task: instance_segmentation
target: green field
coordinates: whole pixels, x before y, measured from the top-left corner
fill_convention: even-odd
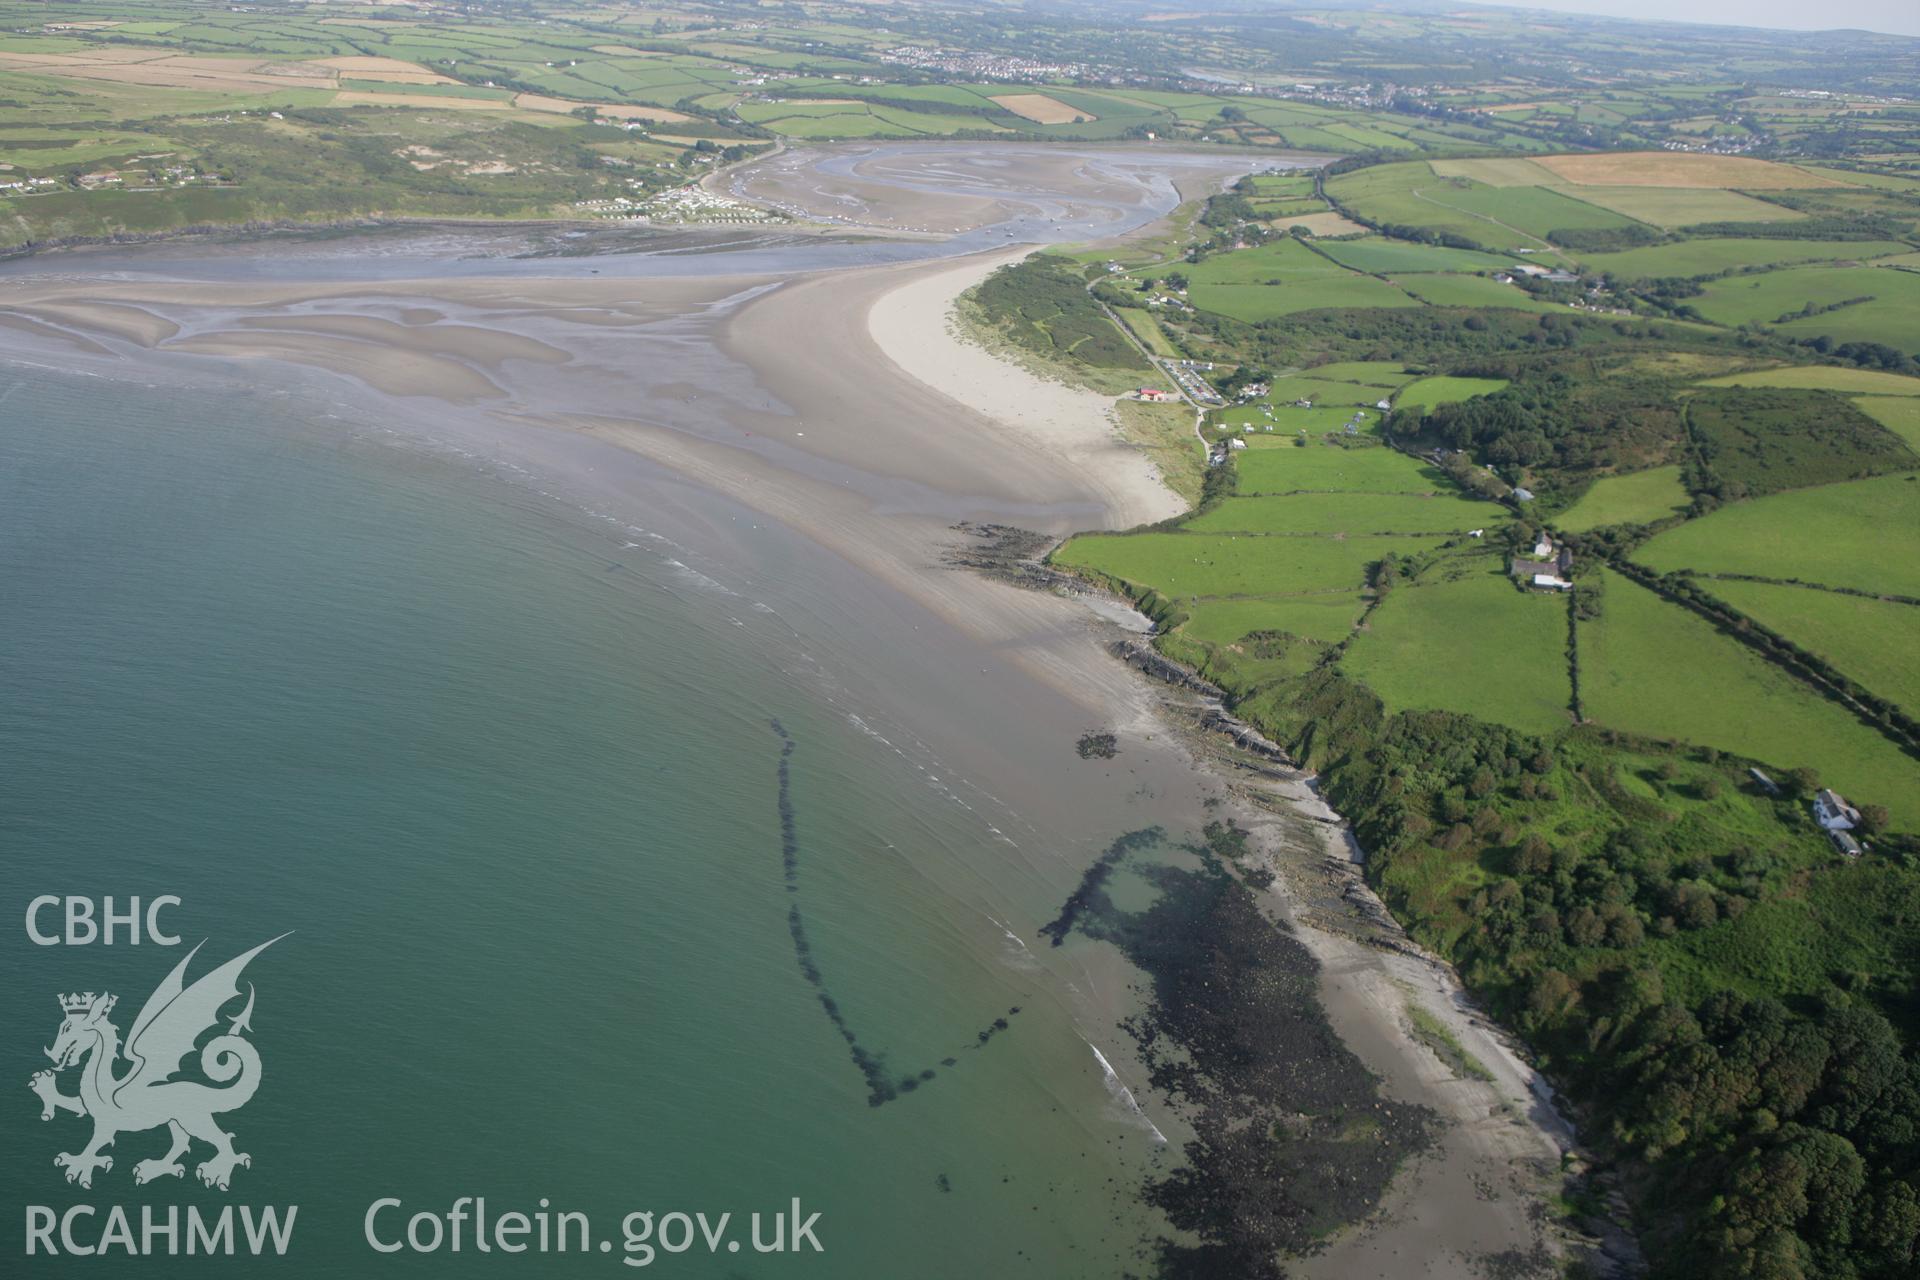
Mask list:
[[[1288,239],[1250,249],[1214,255],[1188,268],[1189,301],[1197,308],[1251,323],[1308,310],[1336,307],[1412,307],[1420,304],[1384,281],[1348,270],[1324,258],[1296,240]]]
[[[1196,308],[1250,323],[1256,323],[1306,311],[1333,308],[1417,307],[1422,304],[1388,283],[1370,276],[1344,272],[1337,276],[1309,277],[1258,284],[1193,284],[1188,297]]]
[[[985,117],[952,115],[873,104],[813,104],[784,102],[776,104],[743,103],[738,110],[741,118],[795,138],[810,140],[877,138],[946,137],[966,129],[1004,133],[1006,127]]]
[[[1380,399],[1387,398],[1390,388],[1333,379],[1321,376],[1322,370],[1314,369],[1298,375],[1290,375],[1273,379],[1266,399],[1278,405],[1291,406],[1294,401],[1301,399],[1312,400],[1316,405],[1372,408]]]
[[[1135,337],[1154,354],[1171,359],[1178,359],[1180,354],[1151,312],[1135,307],[1115,308],[1115,313]]]
[[[1704,380],[1699,386],[1773,387],[1822,389],[1879,396],[1920,396],[1920,379],[1872,370],[1830,366],[1796,366],[1742,372]]]
[[[1192,608],[1191,617],[1180,629],[1181,636],[1211,644],[1233,644],[1252,632],[1279,631],[1327,643],[1341,641],[1352,629],[1365,606],[1365,599],[1354,593],[1335,593],[1328,594],[1204,600]]]
[[[1460,532],[1498,522],[1506,512],[1495,504],[1450,496],[1425,496],[1351,491],[1340,493],[1313,493],[1232,498],[1188,522],[1186,527],[1199,533],[1298,534],[1334,534],[1437,533]]]
[[[1327,179],[1325,190],[1341,204],[1366,221],[1388,227],[1416,227],[1456,235],[1473,242],[1502,248],[1515,243],[1529,247],[1539,247],[1540,242],[1529,236],[1513,237],[1493,224],[1463,210],[1421,197],[1417,189],[1441,183],[1425,162],[1403,162],[1360,169]]]
[[[1520,591],[1489,557],[1477,557],[1478,571],[1451,581],[1396,586],[1375,609],[1340,661],[1343,671],[1370,687],[1393,710],[1450,709],[1533,733],[1551,734],[1570,723],[1571,686],[1567,661],[1567,603],[1564,598]]]
[[[1728,238],[1690,240],[1607,253],[1585,253],[1579,256],[1583,267],[1625,280],[1707,276],[1743,268],[1814,262],[1863,261],[1903,252],[1909,247],[1897,241],[1844,241]]]
[[[1587,717],[1629,732],[1713,747],[1751,757],[1779,770],[1809,765],[1856,801],[1888,804],[1898,825],[1910,829],[1920,824],[1920,765],[1848,713],[1697,616],[1604,569],[1604,595],[1600,619],[1579,626],[1582,705]]]
[[[1442,472],[1428,464],[1388,448],[1344,448],[1319,444],[1300,447],[1262,438],[1234,459],[1239,476],[1238,493],[1248,496],[1308,491],[1413,494],[1451,491],[1452,485]]]
[[[1636,551],[1634,559],[1661,572],[1683,570],[1788,579],[1901,595],[1920,596],[1920,480],[1910,475],[1893,475],[1778,494],[1730,505],[1658,535]]]
[[[1336,200],[1367,221],[1388,227],[1410,227],[1457,236],[1490,249],[1547,249],[1549,231],[1622,228],[1637,225],[1629,218],[1542,187],[1489,185],[1464,177],[1441,177],[1423,160],[1363,168],[1328,180],[1326,189]]]
[[[1806,214],[1731,190],[1710,188],[1612,187],[1579,185],[1560,188],[1563,194],[1661,228],[1674,228],[1714,222],[1766,222],[1802,219]]]
[[[1583,532],[1610,525],[1629,523],[1651,523],[1684,510],[1690,499],[1681,482],[1681,469],[1677,464],[1626,474],[1602,477],[1570,508],[1553,521],[1555,526],[1568,532]]]
[[[1293,238],[1282,238],[1254,247],[1212,254],[1187,269],[1186,273],[1192,284],[1229,285],[1261,285],[1305,278],[1341,278],[1353,274]]]
[[[1317,365],[1306,371],[1306,376],[1329,380],[1350,382],[1390,390],[1404,384],[1413,377],[1399,363],[1388,361],[1347,361]]]
[[[1419,300],[1433,306],[1516,309],[1525,311],[1566,313],[1567,307],[1563,304],[1533,297],[1522,288],[1500,282],[1488,276],[1453,274],[1412,274],[1395,276],[1393,282]]]
[[[1464,177],[1495,187],[1512,187],[1554,185],[1562,180],[1552,171],[1529,159],[1517,157],[1485,157],[1481,158],[1438,160],[1431,163],[1432,170],[1437,174],[1448,177]]]
[[[1504,379],[1438,376],[1422,379],[1404,388],[1394,399],[1395,410],[1427,412],[1440,405],[1458,402],[1500,390],[1508,384]]]
[[[1836,299],[1844,304],[1835,312],[1788,321],[1776,326],[1779,332],[1801,338],[1824,336],[1843,342],[1862,342],[1888,345],[1910,354],[1920,354],[1920,272],[1858,268],[1858,272],[1872,276],[1867,282],[1872,297],[1856,303],[1852,293]],[[1846,287],[1842,284],[1827,291],[1838,293]]]
[[[1868,416],[1906,441],[1910,448],[1920,451],[1920,398],[1885,396],[1858,396],[1850,402]]]
[[[1180,600],[1210,596],[1250,596],[1361,589],[1369,566],[1386,554],[1409,555],[1431,545],[1434,539],[1410,537],[1237,537],[1232,534],[1157,532],[1130,535],[1096,534],[1073,538],[1054,554],[1054,561],[1070,567],[1085,567]]]
[[[1920,273],[1867,266],[1845,267],[1792,268],[1752,275],[1739,275],[1708,283],[1703,294],[1689,302],[1703,315],[1716,322],[1735,326],[1748,323],[1776,326],[1781,332],[1804,337],[1826,335],[1839,340],[1884,343],[1910,353],[1920,352]],[[1805,307],[1834,307],[1831,311],[1800,318],[1787,318]]]
[[[1351,399],[1303,409],[1286,402],[1270,405],[1251,404],[1211,412],[1209,416],[1217,419],[1217,430],[1238,431],[1250,426],[1255,430],[1247,438],[1254,443],[1271,443],[1277,438],[1291,438],[1304,431],[1310,436],[1325,433],[1343,433],[1346,425],[1358,412],[1363,418],[1362,431],[1371,435],[1381,414],[1377,410],[1358,409]]]
[[[1706,585],[1711,594],[1784,637],[1816,654],[1875,694],[1893,700],[1911,712],[1920,711],[1920,665],[1913,656],[1920,653],[1920,606],[1802,587],[1718,579]]]
[[[1517,243],[1511,233],[1503,237],[1496,232],[1510,227],[1530,237],[1545,239],[1555,231],[1624,228],[1632,225],[1634,220],[1545,188],[1494,188],[1477,183],[1450,180],[1420,188],[1424,198],[1460,209],[1482,218],[1496,240]]]
[[[1329,241],[1317,246],[1322,253],[1345,266],[1358,271],[1381,274],[1439,272],[1482,272],[1511,267],[1513,259],[1494,255],[1370,236],[1353,240]]]
[[[1254,175],[1245,180],[1253,196],[1272,198],[1305,197],[1312,195],[1314,186],[1312,174],[1307,173]]]

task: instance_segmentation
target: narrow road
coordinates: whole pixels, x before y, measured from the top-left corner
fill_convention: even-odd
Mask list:
[[[1165,362],[1142,342],[1110,307],[1092,293],[1097,280],[1086,285],[1088,292],[1102,312],[1124,337],[1149,363],[1150,367],[1163,374],[1171,383],[1177,392],[1195,411],[1193,432],[1205,451],[1210,454],[1212,448],[1202,432],[1206,409],[1187,392],[1180,378],[1174,375]]]

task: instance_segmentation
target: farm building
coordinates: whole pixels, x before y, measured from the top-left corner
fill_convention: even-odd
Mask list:
[[[1534,589],[1554,591],[1571,590],[1573,583],[1564,575],[1570,564],[1570,557],[1563,551],[1559,559],[1545,559],[1535,560],[1516,557],[1510,561],[1510,571],[1513,577],[1521,583]]]
[[[1829,830],[1827,834],[1830,841],[1839,852],[1848,857],[1857,857],[1864,850],[1858,840],[1846,831],[1838,830]]]
[[[1857,827],[1861,816],[1858,810],[1848,804],[1841,795],[1829,788],[1820,790],[1812,801],[1812,809],[1816,822],[1829,832],[1847,832]]]
[[[1776,796],[1780,794],[1780,790],[1778,786],[1766,773],[1756,766],[1749,769],[1749,773],[1756,784],[1768,795]]]

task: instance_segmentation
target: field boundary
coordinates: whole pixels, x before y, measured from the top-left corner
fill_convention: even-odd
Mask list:
[[[1778,669],[1846,708],[1859,720],[1915,760],[1920,761],[1920,722],[1913,721],[1900,706],[1864,688],[1837,668],[1754,619],[1696,587],[1681,574],[1663,575],[1622,557],[1608,557],[1607,566],[1668,602],[1686,609],[1712,624],[1719,632],[1745,645]],[[1686,582],[1690,590],[1679,589],[1680,582]]]

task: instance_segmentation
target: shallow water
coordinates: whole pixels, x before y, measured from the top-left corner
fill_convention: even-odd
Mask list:
[[[44,1123],[23,1086],[0,1118],[0,1255],[20,1256],[25,1205],[300,1205],[288,1275],[473,1274],[472,1254],[374,1255],[362,1239],[362,1215],[383,1195],[439,1213],[461,1196],[487,1196],[494,1212],[581,1209],[614,1253],[522,1260],[529,1274],[613,1273],[628,1211],[770,1214],[797,1197],[819,1220],[820,1256],[658,1255],[653,1265],[685,1275],[1114,1276],[1164,1227],[1137,1196],[1184,1130],[1145,1089],[1117,1020],[1136,1007],[1136,973],[1108,946],[1043,947],[1039,934],[1104,848],[1130,830],[1195,831],[1215,790],[1174,749],[1133,741],[1110,763],[1077,758],[1089,711],[885,584],[776,523],[600,441],[475,421],[455,408],[350,396],[317,375],[131,355],[88,376],[18,359],[0,367],[0,862],[15,920],[35,894],[183,899],[165,921],[211,964],[291,930],[249,968],[265,1083],[226,1123],[254,1158],[227,1194],[172,1179],[135,1189],[131,1167],[165,1146],[160,1132],[125,1135],[90,1192],[66,1185],[51,1158],[84,1140],[75,1116]],[[956,251],[909,242],[757,241],[746,249],[529,260],[526,243],[407,231],[366,239],[290,238],[271,249],[187,243],[26,260],[3,273],[232,280],[787,270]],[[0,1085],[45,1066],[64,990],[114,990],[121,1031],[181,952],[156,946],[35,947],[18,928],[0,936],[6,967]],[[648,337],[691,353],[681,373],[715,384],[733,372],[696,319],[669,319]],[[943,498],[846,471],[873,499],[938,516]],[[712,415],[662,394],[648,416],[696,432]],[[258,1275],[243,1258],[195,1263],[194,1274]],[[565,374],[581,406],[618,392]],[[45,1265],[118,1273],[122,1262]],[[734,385],[741,412],[763,393]],[[1124,217],[1166,205],[1168,188]]]
[[[769,1211],[796,1196],[822,1216],[820,1259],[755,1259],[802,1275],[963,1275],[1020,1267],[1042,1275],[1108,1274],[1149,1226],[1129,1197],[1161,1145],[1112,1090],[1081,1028],[1115,1049],[1099,969],[1036,955],[1027,943],[1090,847],[1137,818],[1123,773],[1085,768],[1059,784],[1071,806],[1021,807],[922,740],[833,648],[831,627],[863,606],[808,569],[802,549],[762,541],[755,562],[704,569],[646,530],[588,518],[516,481],[306,415],[315,406],[296,397],[129,388],[42,374],[10,378],[5,408],[0,641],[0,833],[15,912],[35,893],[181,897],[165,921],[213,962],[291,930],[250,968],[266,1084],[228,1123],[255,1158],[232,1198],[301,1207],[293,1274],[336,1274],[366,1257],[359,1217],[383,1194],[440,1211],[462,1194],[528,1210],[541,1195],[612,1226],[627,1209]],[[16,930],[5,938],[10,1067],[23,1085],[59,1022],[58,991],[109,988],[122,996],[121,1028],[179,953],[148,946],[34,947]],[[81,1138],[72,1116],[41,1125],[23,1087],[6,1110],[0,1250],[19,1257],[22,1204],[221,1202],[198,1185],[131,1186],[130,1166],[165,1145],[160,1134],[126,1135],[90,1195],[64,1185],[50,1158]],[[1010,754],[1079,766],[1060,707],[1015,719],[967,710],[959,677],[931,669],[912,702],[952,710],[961,735],[1056,723],[1060,736]],[[784,871],[775,718],[789,737],[794,869]],[[896,1096],[882,1105],[820,1002],[825,993]],[[444,1254],[389,1262],[398,1272],[465,1273]],[[813,982],[797,960],[790,911],[803,918]],[[671,1261],[686,1274],[731,1274],[690,1254]]]
[[[0,262],[0,278],[52,274],[91,279],[136,278],[254,282],[291,279],[330,282],[434,278],[666,278],[772,274],[913,262],[1023,244],[1074,242],[1123,234],[1159,217],[1177,204],[1176,182],[1201,186],[1236,172],[1309,163],[1285,157],[1168,151],[1148,155],[1122,148],[997,145],[934,142],[873,144],[793,150],[733,172],[727,182],[736,189],[757,190],[764,175],[803,175],[806,213],[839,233],[805,235],[783,227],[657,228],[622,225],[488,228],[484,226],[400,225],[373,230],[289,230],[244,237],[213,236],[129,247],[101,246]],[[892,239],[861,234],[873,222],[890,226],[889,203],[916,197],[932,201],[993,200],[992,220],[952,235]]]

